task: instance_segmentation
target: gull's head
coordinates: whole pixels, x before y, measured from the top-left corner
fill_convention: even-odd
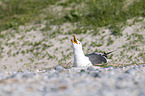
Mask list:
[[[72,45],[74,50],[82,50],[82,45],[80,41],[78,41],[75,35],[73,35],[74,39],[71,39]]]
[[[89,59],[89,58],[85,56],[82,49],[82,45],[80,41],[78,41],[75,35],[73,35],[74,39],[71,39],[73,49],[74,57],[74,66],[77,67],[85,67],[92,66],[92,64]]]

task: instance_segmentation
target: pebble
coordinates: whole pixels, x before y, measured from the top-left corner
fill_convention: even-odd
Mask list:
[[[145,72],[144,68],[145,64],[144,65],[138,66],[129,66],[120,68],[120,67],[116,68],[114,67],[102,68],[96,69],[92,67],[84,68],[76,68],[66,69],[59,65],[54,68],[55,69],[49,70],[45,70],[33,72],[26,71],[20,72],[10,72],[0,73],[0,95],[5,96],[9,95],[16,96],[21,96],[19,95],[28,96],[53,96],[51,95],[58,96],[109,96],[145,96]]]
[[[66,69],[62,67],[63,66],[58,65],[55,67],[55,70],[60,71],[62,71]]]
[[[141,65],[144,67],[145,67],[145,64]]]
[[[100,77],[102,76],[101,72],[95,72],[90,75],[96,78],[97,77],[101,78]]]
[[[127,74],[123,74],[119,76],[118,77],[119,80],[125,80],[123,79],[127,78],[128,75]]]
[[[91,66],[86,69],[89,71],[95,71],[96,69]]]
[[[133,69],[129,69],[124,72],[127,73],[134,75],[137,73],[137,70]]]

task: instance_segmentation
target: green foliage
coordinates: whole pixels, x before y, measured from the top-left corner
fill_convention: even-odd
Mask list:
[[[108,41],[107,46],[112,45],[114,42],[111,38],[110,36],[108,39]]]
[[[120,27],[115,25],[111,25],[109,28],[111,31],[113,35],[117,36],[119,36],[117,35],[122,36],[121,29]]]
[[[69,0],[62,2],[56,2],[60,0],[3,0],[1,1],[0,2],[0,31],[3,30],[11,28],[17,29],[19,25],[23,25],[30,22],[34,21],[38,23],[39,21],[40,23],[41,19],[45,20],[49,20],[49,25],[42,29],[42,31],[44,31],[51,30],[50,25],[61,25],[67,22],[75,23],[75,22],[79,23],[79,28],[82,27],[87,29],[81,29],[82,30],[77,29],[68,33],[68,34],[72,34],[75,30],[77,35],[78,34],[79,34],[87,32],[88,27],[95,30],[99,27],[107,26],[111,31],[113,35],[117,36],[121,36],[122,35],[121,31],[122,27],[120,24],[126,24],[126,20],[136,17],[145,17],[145,0],[134,1],[128,5],[126,0],[73,0]],[[49,8],[49,5],[54,5],[63,7],[62,11],[58,12],[54,12],[47,10],[43,10]],[[51,33],[52,37],[56,37],[53,35],[57,35],[55,33]],[[94,34],[98,34],[97,30]],[[70,10],[66,9],[68,8],[72,8]],[[44,17],[41,17],[43,13]],[[58,15],[59,13],[63,15]],[[137,22],[137,20],[134,21]]]
[[[91,42],[90,46],[97,47],[101,47],[102,46],[104,42],[102,43],[101,41],[100,43],[96,42]]]
[[[69,13],[64,16],[65,19],[72,22],[77,21],[81,19],[82,15],[78,10],[71,10]]]
[[[89,29],[85,28],[79,28],[75,29],[72,31],[68,33],[70,34],[82,34],[83,32],[83,34],[87,33],[87,30]]]
[[[145,63],[145,52],[144,53],[140,53],[139,52],[138,57],[141,57]]]
[[[17,25],[22,25],[36,19],[40,18],[39,15],[41,12],[39,11],[47,7],[52,4],[56,4],[54,3],[59,0],[2,0],[1,2],[0,0],[0,30],[4,30],[10,28],[15,28],[19,26]]]
[[[1,66],[5,69],[7,69],[7,66],[5,65]]]
[[[143,41],[144,39],[143,35],[135,33],[132,33],[133,36],[137,38],[137,41]]]
[[[24,56],[25,52],[23,49],[21,52]]]
[[[142,16],[144,17],[145,16],[144,14],[145,4],[144,6],[145,1],[143,0],[137,1],[139,2],[134,1],[132,4],[127,6],[124,0],[89,0],[87,4],[88,10],[85,12],[87,13],[85,17],[87,20],[88,24],[93,24],[94,22],[94,25],[101,27],[103,26],[115,24],[119,22],[124,22],[128,19],[133,18],[131,17]],[[126,6],[128,7],[125,7]]]
[[[73,10],[73,11],[71,10],[64,18],[68,21],[72,22],[76,21],[76,22],[80,21],[83,26],[91,26],[91,28],[94,28],[106,26],[110,26],[109,29],[111,29],[113,35],[117,35],[122,36],[121,30],[122,26],[118,25],[121,23],[125,24],[127,19],[131,19],[131,18],[139,16],[144,17],[145,17],[145,11],[144,13],[145,7],[145,2],[144,0],[136,1],[138,2],[134,1],[132,4],[128,5],[126,3],[126,1],[122,0],[90,0],[85,2],[86,5],[84,9]]]

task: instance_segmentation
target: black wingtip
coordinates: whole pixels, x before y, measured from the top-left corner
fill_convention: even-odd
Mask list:
[[[105,51],[104,54],[101,56],[105,56],[107,59],[107,55],[108,55],[118,50],[114,50],[106,53]]]

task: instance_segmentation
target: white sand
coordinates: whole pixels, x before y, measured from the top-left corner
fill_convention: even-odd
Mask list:
[[[37,25],[25,26],[27,27],[21,26],[19,28],[19,32],[16,31],[11,29],[6,31],[3,31],[2,34],[5,34],[5,38],[1,39],[2,43],[1,47],[5,49],[1,50],[1,54],[0,63],[1,71],[11,71],[38,70],[46,69],[56,65],[60,64],[64,66],[68,65],[72,65],[73,61],[73,53],[72,46],[70,41],[73,37],[72,38],[72,34],[68,35],[65,34],[73,29],[78,28],[76,27],[78,26],[67,23],[61,26],[53,26],[55,25],[50,26],[51,30],[45,31],[42,32],[41,29],[45,27],[45,21],[43,24]],[[141,43],[136,36],[133,36],[133,33],[142,35],[145,39],[145,27],[144,29],[145,20],[141,22],[135,23],[134,25],[130,26],[124,26],[122,29],[123,36],[116,36],[112,35],[110,30],[105,28],[100,28],[100,32],[99,30],[100,35],[92,36],[92,30],[87,30],[89,31],[85,34],[80,34],[75,36],[79,39],[82,39],[83,48],[85,54],[93,52],[97,52],[95,50],[105,51],[108,52],[117,49],[121,47],[118,51],[114,52],[112,59],[108,62],[111,64],[130,64],[134,62],[139,63],[144,63],[144,57],[138,56],[138,54],[143,53],[144,53],[145,46],[144,45],[145,40],[144,38]],[[103,42],[105,43],[101,46],[99,47],[95,46],[97,45],[91,46],[91,42],[94,42],[94,44],[99,44],[99,43]],[[114,43],[107,46],[108,41],[109,37],[114,41]],[[62,32],[54,35],[57,37],[53,37],[49,35],[56,32]],[[43,41],[41,43],[34,47],[34,43],[39,42],[39,41]],[[44,46],[44,44],[49,45],[51,46],[43,50]],[[129,48],[131,46],[137,46],[133,49]],[[33,49],[33,52],[26,52],[27,50],[31,51],[29,50]],[[25,54],[21,54],[24,49]],[[136,39],[138,42],[133,43]],[[127,45],[126,47],[122,48],[125,45]],[[100,38],[105,37],[102,39]],[[15,56],[12,55],[15,54]]]

